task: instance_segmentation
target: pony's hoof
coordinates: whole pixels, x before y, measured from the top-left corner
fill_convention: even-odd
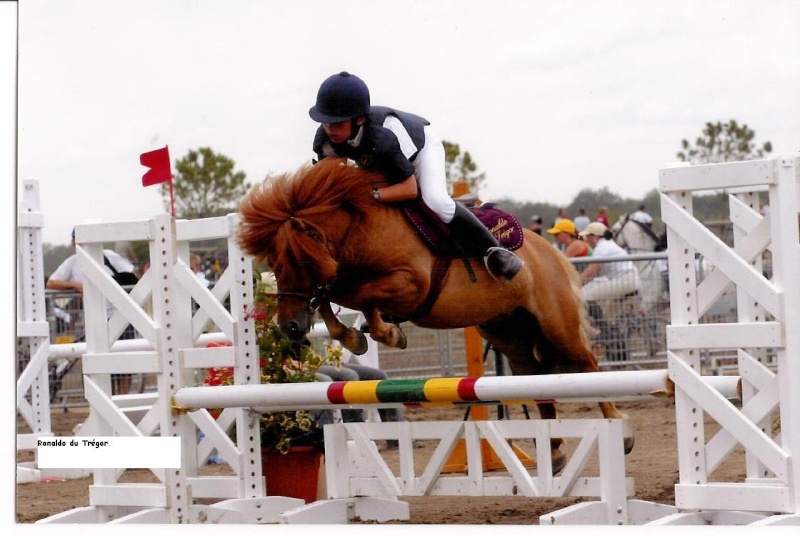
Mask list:
[[[347,338],[347,344],[343,343],[346,349],[353,353],[355,355],[362,355],[366,353],[368,349],[368,342],[365,335],[359,331],[354,329],[350,331],[352,336]]]
[[[391,331],[391,337],[393,341],[393,347],[400,349],[405,349],[407,346],[407,339],[404,333],[401,329],[397,327],[393,327]]]
[[[624,444],[624,454],[626,455],[630,453],[633,449],[634,445],[634,437],[632,436],[630,437],[626,437],[625,436],[623,446]]]
[[[567,456],[559,450],[551,451],[552,474],[555,476],[559,474],[563,469],[567,462]]]

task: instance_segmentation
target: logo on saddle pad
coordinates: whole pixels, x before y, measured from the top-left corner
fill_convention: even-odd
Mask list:
[[[444,255],[457,256],[459,252],[454,245],[451,233],[444,222],[426,205],[422,201],[406,204],[403,209],[408,219],[418,234],[429,246],[433,251]],[[498,208],[492,203],[485,203],[477,207],[472,206],[467,207],[490,231],[497,239],[501,246],[512,251],[517,249],[523,244],[523,233],[522,228],[517,218],[509,213]]]

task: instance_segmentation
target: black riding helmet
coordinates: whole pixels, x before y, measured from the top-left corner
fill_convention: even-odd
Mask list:
[[[316,103],[309,111],[310,118],[319,123],[337,123],[365,115],[370,111],[370,98],[369,91],[365,83],[358,77],[347,72],[343,71],[328,78],[322,83],[318,92]]]

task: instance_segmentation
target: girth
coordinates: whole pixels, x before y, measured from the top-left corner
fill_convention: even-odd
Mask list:
[[[426,316],[430,311],[438,299],[444,286],[451,264],[451,259],[438,256],[435,256],[433,265],[431,271],[429,290],[424,300],[420,305],[409,317],[409,319],[414,319]]]

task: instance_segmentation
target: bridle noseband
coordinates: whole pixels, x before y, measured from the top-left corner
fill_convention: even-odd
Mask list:
[[[326,284],[316,287],[311,294],[291,291],[278,291],[276,295],[279,302],[283,298],[299,299],[297,300],[307,301],[309,308],[313,311],[317,311],[323,301],[327,301],[331,290],[335,284],[335,279],[333,279]]]

